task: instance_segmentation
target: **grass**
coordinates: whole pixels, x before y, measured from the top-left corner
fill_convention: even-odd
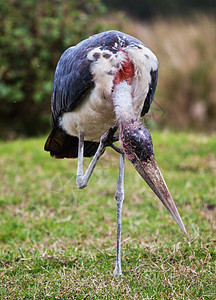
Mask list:
[[[95,170],[88,187],[83,190],[78,190],[75,184],[76,160],[55,160],[43,151],[44,138],[14,141],[0,144],[0,178],[1,182],[0,199],[0,269],[0,299],[215,299],[216,291],[216,253],[215,249],[216,209],[215,194],[216,160],[215,156],[216,136],[190,133],[152,132],[156,158],[176,203],[188,232],[188,237],[183,234],[158,200],[129,163],[126,164],[125,185],[125,200],[123,208],[122,241],[122,251],[123,275],[120,279],[113,276],[115,262],[116,224],[116,208],[114,194],[118,170],[118,154],[110,149],[104,154]],[[86,159],[86,166],[90,160]]]

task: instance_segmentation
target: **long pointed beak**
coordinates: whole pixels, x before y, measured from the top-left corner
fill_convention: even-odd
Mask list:
[[[162,202],[177,224],[184,233],[187,234],[185,227],[183,223],[163,177],[158,166],[153,153],[153,147],[151,135],[149,131],[136,119],[133,119],[126,122],[120,122],[120,143],[122,148],[126,155],[129,160],[133,165],[138,172],[147,183]]]
[[[140,162],[138,158],[136,162],[132,162],[137,171],[151,188],[161,201],[164,205],[182,231],[186,234],[187,234],[185,227],[179,214],[175,204],[169,191],[155,159],[154,155],[152,155],[147,162],[143,163]]]

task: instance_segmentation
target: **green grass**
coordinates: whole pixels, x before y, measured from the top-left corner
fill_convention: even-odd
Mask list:
[[[75,184],[76,160],[55,160],[42,150],[45,138],[38,139],[22,140],[0,144],[0,179],[1,183],[0,196],[0,299],[211,299],[215,299],[216,291],[216,256],[215,245],[216,215],[216,156],[216,136],[188,133],[153,132],[154,149],[156,158],[187,229],[188,237],[183,234],[166,211],[161,203],[129,163],[126,163],[125,186],[125,199],[123,207],[122,236],[122,258],[123,276],[119,278],[113,276],[116,248],[116,208],[114,194],[118,171],[119,155],[110,149],[101,158],[86,189],[78,190]],[[90,159],[85,159],[86,167]]]

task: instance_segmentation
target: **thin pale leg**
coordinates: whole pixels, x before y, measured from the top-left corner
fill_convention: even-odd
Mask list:
[[[96,152],[87,169],[84,175],[83,172],[83,166],[84,146],[84,135],[81,131],[79,134],[78,156],[77,176],[76,179],[77,186],[81,189],[85,188],[87,186],[92,173],[100,157],[104,152],[107,146],[112,146],[117,151],[118,148],[111,144],[119,138],[114,137],[114,133],[115,133],[118,127],[118,125],[114,125],[114,126],[110,128],[107,132],[103,134],[100,140],[100,143]]]
[[[106,147],[104,145],[102,141],[101,140],[98,148],[95,154],[86,171],[84,175],[83,174],[83,166],[84,146],[84,135],[81,131],[79,134],[78,159],[77,174],[76,180],[77,186],[81,189],[85,188],[87,186],[92,173],[100,157],[104,152]]]
[[[114,272],[114,275],[118,276],[122,275],[121,262],[121,224],[122,208],[124,197],[124,173],[125,159],[125,155],[124,153],[120,155],[120,162],[119,171],[118,180],[116,188],[115,196],[117,205],[117,247],[116,260],[116,264]]]

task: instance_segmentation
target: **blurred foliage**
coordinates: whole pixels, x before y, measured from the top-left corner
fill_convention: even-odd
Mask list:
[[[104,29],[94,21],[105,12],[105,6],[98,0],[85,0],[81,1],[75,0],[27,0],[23,1],[17,0],[0,1],[0,17],[1,21],[0,32],[0,124],[2,129],[0,135],[4,135],[8,134],[9,130],[5,133],[4,129],[11,127],[17,133],[24,133],[30,136],[48,129],[49,117],[50,98],[55,67],[60,56],[65,49],[92,34],[100,31]]]
[[[141,19],[148,19],[152,18],[156,16],[161,16],[186,15],[191,13],[191,11],[197,11],[208,12],[214,10],[216,11],[216,1],[214,0],[166,0],[160,1],[162,0],[132,0],[134,1],[128,0],[103,0],[106,5],[112,9],[116,10],[122,10],[127,12],[131,16]]]

